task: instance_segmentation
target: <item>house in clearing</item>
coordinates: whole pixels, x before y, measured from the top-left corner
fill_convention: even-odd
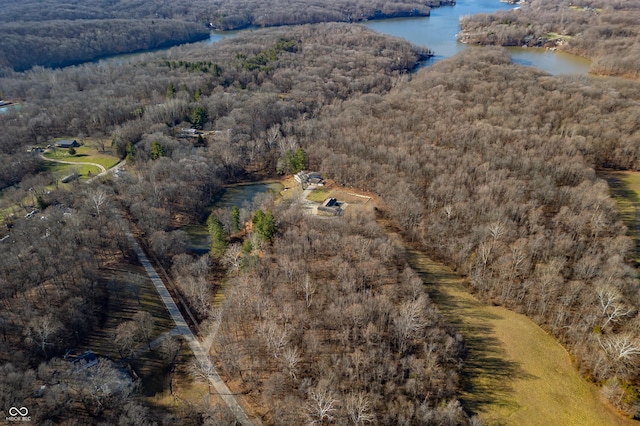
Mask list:
[[[315,214],[322,216],[340,216],[342,213],[342,204],[344,204],[340,202],[335,198],[329,198],[324,201],[321,205],[316,207]]]
[[[322,178],[320,173],[314,172],[308,172],[302,171],[294,175],[294,180],[299,183],[305,188],[309,185],[324,186],[324,181]]]
[[[55,147],[61,148],[65,148],[78,147],[81,145],[76,141],[78,140],[60,140],[55,143]]]

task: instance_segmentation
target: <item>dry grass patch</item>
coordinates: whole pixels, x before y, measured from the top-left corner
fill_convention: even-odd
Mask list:
[[[628,229],[627,234],[635,241],[635,257],[636,263],[640,263],[640,223],[638,223],[638,210],[640,207],[640,172],[625,171],[625,172],[612,171],[600,174],[607,182],[610,188],[611,194],[614,199],[622,221]]]
[[[605,403],[596,388],[581,377],[573,366],[568,353],[556,340],[525,316],[500,307],[484,305],[467,291],[464,280],[446,267],[430,260],[420,252],[409,251],[410,265],[418,271],[428,287],[429,293],[449,322],[453,324],[464,337],[467,351],[463,373],[465,383],[461,399],[466,409],[478,415],[486,424],[495,425],[630,425],[636,423],[621,416]]]
[[[117,348],[112,341],[117,326],[123,322],[132,320],[134,315],[139,311],[147,311],[153,316],[154,324],[151,339],[153,340],[173,328],[174,324],[157,292],[141,266],[131,265],[120,265],[116,268],[105,271],[105,276],[108,298],[107,310],[105,314],[105,319],[101,326],[88,336],[80,350],[92,350],[97,354],[109,357],[116,360],[121,358]]]
[[[310,201],[314,202],[321,203],[329,197],[330,192],[324,189],[315,189],[307,196],[307,200]]]

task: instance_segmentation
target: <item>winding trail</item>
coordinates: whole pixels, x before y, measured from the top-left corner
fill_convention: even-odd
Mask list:
[[[42,155],[40,157],[45,161],[55,162],[57,163],[73,165],[87,165],[94,166],[100,169],[101,170],[100,175],[105,174],[107,173],[107,169],[103,166],[99,164],[90,162],[74,162],[48,158]]]

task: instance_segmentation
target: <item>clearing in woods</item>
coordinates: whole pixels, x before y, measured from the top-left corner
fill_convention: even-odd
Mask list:
[[[632,425],[637,423],[620,415],[603,400],[596,387],[582,378],[572,364],[568,353],[556,340],[525,316],[501,307],[485,305],[467,291],[464,279],[458,276],[445,266],[430,260],[422,252],[407,249],[409,263],[421,276],[428,288],[428,292],[445,317],[464,336],[467,353],[463,370],[464,388],[460,398],[465,408],[478,415],[487,425],[569,425],[583,426],[594,425]]]
[[[622,221],[628,229],[627,234],[635,241],[635,253],[636,269],[640,261],[640,172],[626,171],[610,171],[599,174],[607,181],[610,188],[611,194],[615,201]]]

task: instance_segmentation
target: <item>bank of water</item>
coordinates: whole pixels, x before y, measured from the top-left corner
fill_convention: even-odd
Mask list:
[[[497,0],[459,0],[455,5],[432,8],[430,17],[399,18],[369,21],[362,24],[378,32],[402,38],[414,44],[429,48],[435,54],[432,58],[426,61],[422,65],[427,66],[443,59],[448,58],[468,48],[483,48],[457,42],[456,35],[460,31],[459,22],[460,18],[464,16],[482,13],[491,13],[501,10],[514,9],[515,5],[504,3]],[[531,66],[541,69],[553,75],[568,74],[588,74],[591,64],[590,60],[569,54],[540,48],[508,48],[514,62],[522,65]],[[145,52],[116,55],[98,60],[98,62],[106,62],[127,63],[148,53],[161,51],[167,49],[158,49]],[[248,31],[255,31],[255,26],[240,30],[221,32],[211,32],[210,37],[204,43],[213,44]]]
[[[263,196],[270,194],[279,194],[285,187],[278,181],[260,181],[262,182],[238,184],[226,187],[222,195],[211,204],[210,210],[223,209],[231,209],[235,206],[239,208],[249,208]],[[196,253],[205,253],[209,251],[211,241],[208,232],[206,224],[200,224],[196,225],[189,225],[182,228],[189,235],[191,242],[191,250]]]
[[[8,105],[7,105],[0,107],[0,114],[3,114],[8,113],[14,111],[20,111],[21,107],[21,105],[19,104],[10,104]]]
[[[408,18],[395,19],[367,22],[366,26],[378,32],[402,38],[414,44],[426,47],[433,51],[435,56],[424,64],[427,65],[452,56],[468,48],[483,48],[457,42],[456,35],[460,31],[459,20],[464,16],[513,9],[515,5],[503,3],[497,0],[460,0],[453,6],[445,6],[432,9],[430,17]],[[592,61],[577,56],[539,48],[507,48],[514,62],[518,64],[537,67],[553,75],[566,74],[588,74]]]

